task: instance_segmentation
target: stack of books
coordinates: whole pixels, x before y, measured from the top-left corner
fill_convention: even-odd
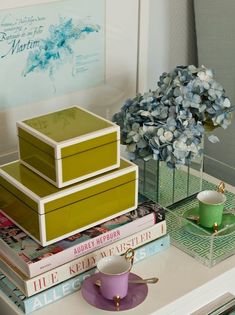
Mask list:
[[[28,314],[36,310],[80,289],[83,280],[96,271],[96,263],[100,258],[110,255],[122,255],[130,247],[135,249],[135,263],[169,247],[169,237],[166,232],[165,209],[148,200],[138,204],[138,169],[133,163],[120,158],[119,137],[119,127],[79,107],[73,107],[68,109],[27,120],[18,124],[20,160],[0,167],[0,251],[0,288],[24,313]]]

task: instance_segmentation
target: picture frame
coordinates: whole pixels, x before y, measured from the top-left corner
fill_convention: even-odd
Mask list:
[[[4,90],[0,91],[1,106],[0,109],[0,123],[1,127],[0,140],[0,165],[17,158],[17,145],[16,122],[25,119],[70,106],[77,105],[85,108],[108,119],[112,119],[112,114],[118,110],[126,99],[135,95],[137,90],[138,57],[139,13],[139,1],[131,0],[106,0],[105,17],[105,78],[104,83],[97,86],[50,98],[20,105],[21,106],[4,107]],[[67,0],[10,0],[0,4],[0,10],[15,9],[19,7],[24,7],[43,4],[56,3]]]
[[[105,49],[106,37],[105,26],[106,0],[62,0],[35,4],[26,6],[22,6],[0,11],[0,56],[1,64],[0,83],[4,94],[0,108],[9,108],[37,102],[82,90],[98,86],[105,81]]]

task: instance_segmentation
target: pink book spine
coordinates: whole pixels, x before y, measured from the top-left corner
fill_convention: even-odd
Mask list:
[[[73,260],[77,258],[87,254],[95,250],[103,247],[116,241],[143,230],[152,226],[156,223],[156,217],[154,212],[140,218],[104,233],[85,241],[70,248],[68,248],[54,255],[46,257],[39,261],[28,265],[29,271],[29,278],[34,277],[57,267],[63,264]]]

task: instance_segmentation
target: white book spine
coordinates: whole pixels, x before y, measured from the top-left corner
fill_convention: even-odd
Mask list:
[[[55,254],[47,256],[40,260],[36,261],[30,263],[25,261],[24,257],[24,253],[19,253],[8,245],[1,237],[0,240],[0,253],[5,257],[13,264],[17,266],[27,277],[31,278],[44,273],[57,267],[65,263],[87,254],[95,250],[103,247],[127,236],[138,232],[152,226],[156,223],[163,220],[164,216],[161,217],[161,214],[157,214],[154,212],[148,214],[115,228],[108,231],[99,235],[86,240],[78,244],[77,243]],[[50,250],[47,251],[50,253]]]
[[[18,306],[25,314],[29,314],[62,298],[77,291],[81,288],[82,283],[85,278],[88,277],[96,271],[96,268],[92,268],[84,273],[78,275],[59,284],[39,293],[34,295],[30,297],[26,297],[19,289],[4,276],[0,272],[0,288],[16,306]],[[159,238],[138,248],[136,248],[135,252],[134,263],[137,263],[166,249],[170,246],[170,239],[168,234],[164,236]]]
[[[117,228],[106,232],[93,238],[87,240],[81,243],[66,249],[56,254],[43,259],[37,262],[28,265],[29,272],[28,276],[31,278],[46,272],[55,268],[72,260],[76,259],[89,253],[100,248],[101,248],[128,236],[150,227],[155,224],[155,216],[154,212],[149,214]]]
[[[20,276],[20,274],[16,272],[16,267],[13,268],[9,267],[5,262],[5,269],[1,265],[2,272],[6,274],[15,285],[28,297],[43,291],[64,281],[82,273],[96,266],[96,262],[103,257],[113,255],[122,255],[129,248],[133,248],[133,249],[148,243],[166,234],[166,220],[158,223],[149,228],[136,233],[125,238],[117,241],[102,248],[94,251],[58,267],[33,278],[28,278]],[[8,268],[12,268],[9,272]]]

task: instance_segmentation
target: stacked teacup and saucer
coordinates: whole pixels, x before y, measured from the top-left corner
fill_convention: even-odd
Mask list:
[[[122,311],[132,309],[144,301],[148,293],[148,283],[157,283],[158,278],[143,279],[131,272],[134,258],[134,250],[130,247],[123,256],[114,255],[105,257],[98,261],[97,266],[97,270],[98,272],[87,278],[84,281],[81,289],[83,298],[91,305],[99,309],[110,311]]]
[[[229,227],[234,226],[235,222],[235,215],[229,212],[227,213],[224,208],[226,201],[225,190],[225,186],[224,182],[220,182],[216,190],[203,190],[197,194],[198,207],[191,208],[183,213],[183,217],[197,224],[201,229],[195,229],[191,224],[190,226],[191,232],[197,232],[197,234],[204,231],[206,233],[222,235],[226,234],[230,232]]]

